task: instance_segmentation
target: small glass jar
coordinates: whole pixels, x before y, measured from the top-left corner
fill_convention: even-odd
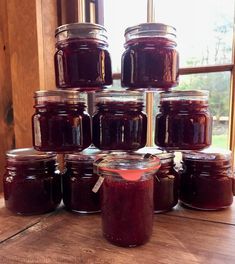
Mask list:
[[[35,92],[35,105],[34,107],[36,111],[32,118],[33,138],[33,145],[36,150],[41,151],[69,152],[76,151],[81,151],[86,148],[91,144],[91,119],[87,112],[85,112],[86,106],[84,97],[79,93],[75,91],[53,90],[47,91],[39,91]]]
[[[181,172],[180,183],[180,201],[185,205],[192,208],[204,210],[216,210],[228,207],[232,204],[234,192],[233,185],[234,187],[234,179],[232,170],[231,153],[232,152],[220,149],[209,148],[203,151],[183,153],[183,171]]]
[[[96,94],[96,100],[97,110],[93,117],[93,144],[98,148],[102,150],[136,150],[145,146],[147,134],[147,117],[143,110],[143,94],[138,92],[124,91],[108,91],[106,92],[101,92]]]
[[[3,181],[5,204],[8,209],[14,213],[26,215],[39,214],[46,213],[55,210],[61,201],[61,177],[57,169],[56,156],[55,154],[49,153],[38,152],[30,148],[23,149],[17,149],[11,150],[6,153],[6,172],[3,177]]]
[[[125,47],[125,51],[122,56],[122,68],[121,70],[122,74],[121,81],[123,87],[127,87],[135,89],[145,88],[151,90],[168,90],[168,89],[178,85],[179,69],[179,55],[176,49],[177,44],[176,41],[176,29],[171,26],[159,23],[144,23],[126,29],[125,34],[126,42],[124,46]]]
[[[158,169],[160,165],[160,161],[157,157],[152,155],[129,154],[121,153],[123,154],[108,155],[96,161],[94,165],[96,171],[104,180],[102,186],[101,204],[102,226],[104,237],[110,242],[116,245],[126,247],[133,247],[141,245],[147,242],[150,238],[152,233],[153,219],[153,175]]]
[[[91,23],[73,23],[64,25],[57,28],[55,33],[56,39],[56,48],[57,50],[54,57],[56,84],[57,87],[62,89],[73,88],[81,90],[90,91],[98,89],[105,85],[112,85],[112,75],[110,54],[108,53],[107,33],[104,27],[100,25]]]
[[[95,213],[100,212],[100,190],[96,193],[93,192],[92,189],[96,183],[99,178],[97,174],[93,173],[93,163],[96,159],[102,155],[100,151],[95,148],[91,147],[79,153],[66,154],[65,159],[65,166],[66,170],[63,176],[63,201],[65,205],[66,209],[76,212],[81,213]]]
[[[169,150],[200,150],[211,145],[212,137],[212,118],[208,106],[208,91],[172,91],[174,92],[162,93],[160,95],[160,111],[156,117],[155,140],[155,144],[161,148]]]
[[[171,210],[178,202],[179,180],[179,175],[175,168],[174,158],[175,156],[173,152],[169,152],[163,151],[155,147],[146,147],[139,150],[135,153],[144,154],[149,153],[155,155],[160,159],[161,165],[159,169],[154,176],[154,193],[153,197],[154,201],[154,212],[157,213],[165,212]]]

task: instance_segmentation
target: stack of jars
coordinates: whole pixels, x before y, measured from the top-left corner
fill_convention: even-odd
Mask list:
[[[176,31],[173,27],[158,23],[147,23],[128,28],[125,33],[126,40],[124,53],[122,57],[122,89],[112,90],[106,86],[112,85],[111,59],[108,52],[107,33],[103,26],[90,23],[77,23],[60,26],[56,31],[55,69],[57,90],[37,91],[35,95],[35,113],[32,118],[33,138],[33,149],[12,150],[7,153],[7,172],[4,178],[4,189],[6,206],[14,212],[22,214],[44,213],[55,209],[61,201],[61,178],[57,171],[56,153],[65,154],[65,171],[62,175],[63,203],[68,210],[81,213],[89,213],[102,212],[102,224],[104,237],[114,244],[122,246],[137,246],[147,242],[152,234],[153,214],[170,210],[177,204],[179,192],[181,201],[188,206],[204,209],[217,209],[229,206],[232,202],[231,154],[212,151],[200,151],[211,145],[212,119],[208,109],[208,93],[204,91],[172,91],[171,88],[178,85],[178,71],[179,57],[176,47]],[[147,130],[147,116],[144,112],[144,91],[160,91],[160,111],[156,117],[155,140],[156,148],[146,148]],[[183,169],[180,185],[178,173],[175,169],[174,150],[183,152]],[[92,119],[86,111],[86,93],[94,93],[96,109]]]

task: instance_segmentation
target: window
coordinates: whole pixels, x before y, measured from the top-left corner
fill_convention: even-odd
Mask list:
[[[234,34],[233,30],[234,18],[234,0],[200,0],[196,1],[192,0],[179,0],[175,1],[163,0],[150,1],[146,0],[134,1],[136,0],[124,1],[104,0],[104,23],[109,33],[110,50],[112,58],[114,77],[114,86],[119,86],[121,63],[121,56],[124,49],[124,32],[127,27],[148,21],[147,14],[147,7],[153,4],[154,8],[150,11],[155,14],[155,21],[175,26],[177,30],[178,48],[180,55],[180,84],[176,89],[186,90],[187,89],[201,89],[210,91],[210,108],[213,115],[213,140],[212,145],[215,146],[234,149],[235,133],[235,121],[234,112],[235,104],[233,103],[234,93],[233,78],[235,71],[234,67],[233,48],[233,42]],[[158,109],[158,93],[148,93],[147,98],[147,106],[148,114],[152,119],[153,126],[148,134],[149,138],[148,144],[153,144],[154,118]]]

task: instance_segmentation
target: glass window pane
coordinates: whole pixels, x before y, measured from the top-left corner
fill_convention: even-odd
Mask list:
[[[217,147],[228,148],[229,124],[229,104],[230,82],[230,72],[222,72],[220,73],[213,73],[199,74],[185,75],[180,77],[180,84],[177,88],[177,90],[207,90],[210,92],[209,103],[210,110],[213,116],[213,127],[212,146]],[[154,107],[153,122],[155,122],[155,115],[159,112],[158,108],[159,104],[159,93],[155,93],[154,98]]]
[[[131,0],[125,1],[127,0],[117,0],[119,1],[111,0],[104,0],[104,25],[108,31],[109,41],[109,49],[111,54],[113,70],[113,73],[120,72],[121,70],[121,56],[124,50],[123,46],[125,41],[124,36],[124,32],[127,27],[133,26],[140,23],[145,23],[147,20],[147,0]]]
[[[211,65],[231,63],[234,15],[234,0],[196,0],[181,0],[177,1],[167,0],[155,0],[155,16],[157,21],[175,26],[177,30],[178,44],[180,55],[180,67],[190,67],[206,65]]]

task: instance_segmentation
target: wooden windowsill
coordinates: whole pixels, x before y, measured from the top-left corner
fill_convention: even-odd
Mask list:
[[[176,264],[211,263],[235,263],[235,203],[228,209],[215,212],[205,212],[190,210],[177,206],[173,211],[163,214],[154,215],[154,228],[153,235],[149,243],[143,246],[129,249],[114,246],[104,240],[101,234],[101,222],[100,215],[82,215],[70,213],[61,208],[53,213],[39,216],[29,216],[27,217],[12,215],[4,206],[3,198],[0,198],[0,263],[8,264],[17,263],[100,263],[109,264],[130,263],[172,263]]]

